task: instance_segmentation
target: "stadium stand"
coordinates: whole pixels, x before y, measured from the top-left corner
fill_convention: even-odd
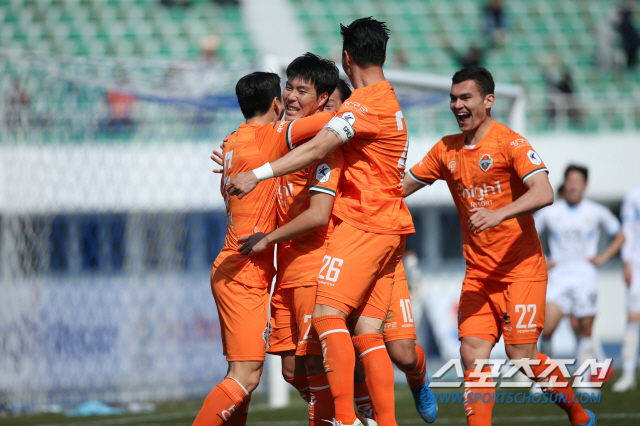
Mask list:
[[[503,48],[487,50],[483,65],[492,71],[496,80],[524,85],[528,94],[528,110],[529,128],[535,131],[578,129],[587,131],[606,130],[638,129],[640,121],[640,74],[599,70],[596,64],[598,49],[597,33],[599,25],[606,25],[605,19],[613,14],[614,3],[604,0],[591,1],[512,0],[505,2],[510,23],[510,34]],[[447,51],[446,46],[455,46],[456,51],[463,52],[465,47],[477,46],[482,39],[482,24],[484,0],[452,0],[445,2],[430,2],[411,0],[376,1],[372,0],[292,0],[298,9],[297,15],[301,20],[315,52],[337,59],[340,54],[340,37],[338,24],[367,14],[387,22],[393,32],[388,53],[388,66],[449,76],[459,68],[455,58]],[[573,79],[575,96],[585,115],[580,123],[565,123],[564,129],[548,120],[548,107],[552,95],[545,74],[554,69],[569,69]]]
[[[157,0],[1,0],[0,5],[0,37],[3,46],[56,54],[153,58],[193,59],[198,57],[201,39],[209,34],[217,34],[221,40],[218,54],[220,59],[227,62],[247,62],[257,59],[257,53],[242,22],[240,10],[237,5],[219,6],[210,1],[196,0],[189,7],[165,7]]]
[[[338,24],[369,14],[388,22],[395,36],[391,38],[388,62],[390,67],[450,76],[460,66],[448,46],[460,53],[475,45],[483,50],[482,64],[492,71],[497,81],[521,84],[527,89],[529,128],[537,132],[564,130],[601,131],[639,129],[640,122],[640,72],[622,72],[622,66],[613,69],[598,67],[599,45],[598,35],[615,11],[611,1],[597,0],[585,2],[542,0],[512,0],[506,3],[509,37],[502,47],[491,49],[484,47],[482,28],[484,0],[454,0],[443,2],[412,0],[379,1],[375,0],[291,0],[309,40],[311,51],[339,60],[341,42]],[[202,38],[213,33],[220,41],[216,56],[224,63],[246,64],[261,59],[261,53],[252,41],[238,5],[218,5],[208,0],[194,0],[189,7],[164,7],[156,0],[0,0],[0,46],[50,54],[181,60],[199,58]],[[554,95],[553,84],[566,68],[572,77],[573,98]],[[550,121],[550,112],[559,101],[561,111]]]

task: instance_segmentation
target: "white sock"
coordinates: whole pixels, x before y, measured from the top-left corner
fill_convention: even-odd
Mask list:
[[[605,361],[606,357],[606,355],[601,341],[599,337],[594,334],[592,334],[591,339],[592,348],[594,353],[595,358],[598,363],[601,363]]]
[[[625,329],[622,346],[623,375],[627,375],[635,378],[635,373],[637,361],[639,340],[640,340],[640,322],[628,322]]]
[[[579,336],[578,338],[576,367],[580,368],[591,355],[591,337],[585,336]],[[585,376],[589,374],[589,368],[584,373]]]

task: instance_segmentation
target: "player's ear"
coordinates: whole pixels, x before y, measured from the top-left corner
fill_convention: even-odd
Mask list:
[[[352,59],[349,53],[345,50],[343,52],[344,63],[345,61],[346,65],[350,67],[351,65]]]
[[[490,108],[492,107],[495,101],[495,95],[493,94],[489,94],[485,96],[484,101],[485,108],[489,109]]]
[[[319,111],[323,111],[322,110],[326,104],[329,98],[329,94],[326,92],[324,93],[323,93],[318,97],[318,101]]]
[[[272,102],[272,108],[274,112],[275,115],[279,118],[281,117],[284,110],[283,104],[281,99],[278,97],[274,97],[273,101]]]

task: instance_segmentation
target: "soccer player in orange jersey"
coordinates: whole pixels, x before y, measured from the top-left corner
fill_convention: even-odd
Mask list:
[[[539,360],[539,364],[531,367],[535,379],[557,404],[567,412],[572,425],[596,425],[595,416],[572,400],[573,392],[558,367],[553,368],[553,360],[537,351],[536,345],[544,324],[547,271],[545,260],[532,216],[532,212],[553,203],[553,192],[547,176],[548,172],[541,158],[525,138],[491,118],[491,108],[494,102],[494,80],[485,68],[470,67],[457,72],[453,77],[449,103],[462,133],[445,137],[436,144],[423,159],[409,171],[410,177],[402,183],[407,196],[439,179],[446,181],[459,213],[463,235],[463,254],[468,264],[460,298],[458,322],[462,361],[465,367],[465,387],[475,393],[471,383],[481,380],[474,372],[476,360],[489,358],[491,350],[500,337],[504,337],[507,356],[513,361],[522,359]],[[468,425],[490,425],[494,397],[488,402],[464,400]],[[487,366],[479,375],[489,386],[479,385],[483,393],[494,394],[490,370]],[[555,388],[544,385],[557,380]]]
[[[383,339],[391,360],[399,369],[405,373],[415,400],[417,409],[423,420],[429,423],[435,421],[430,412],[424,409],[420,399],[431,400],[431,390],[428,385],[425,357],[423,349],[415,342],[417,339],[413,317],[410,293],[403,263],[399,261],[394,277],[394,285],[388,315],[385,321]],[[374,419],[377,417],[367,388],[365,375],[361,365],[356,365],[356,369],[354,389],[354,399],[357,410],[363,418],[370,418]],[[351,90],[344,80],[340,80],[338,86],[327,102],[324,111],[337,111],[342,103],[351,96]]]
[[[250,258],[239,252],[239,238],[258,232],[268,233],[276,228],[276,201],[277,181],[262,182],[251,195],[241,200],[229,197],[223,187],[237,173],[251,170],[267,161],[280,157],[293,148],[294,144],[309,139],[324,127],[332,115],[325,113],[294,121],[276,121],[284,111],[280,90],[280,79],[276,74],[257,72],[241,78],[236,86],[236,92],[241,109],[246,120],[228,140],[222,154],[224,159],[221,191],[225,201],[228,225],[225,245],[216,259],[211,272],[211,288],[218,309],[224,350],[229,366],[227,375],[207,397],[194,423],[198,426],[227,424],[242,425],[246,423],[246,415],[251,393],[258,386],[265,355],[267,334],[269,286],[274,275],[273,248]]]
[[[229,194],[244,197],[261,181],[295,172],[319,161],[329,152],[342,145],[344,164],[341,195],[335,200],[333,213],[338,220],[327,247],[318,276],[318,291],[312,321],[322,343],[325,369],[335,404],[335,425],[359,425],[353,406],[353,374],[355,362],[354,346],[365,369],[369,390],[381,424],[395,426],[393,368],[384,344],[382,333],[392,293],[395,269],[404,251],[406,235],[415,232],[410,214],[403,200],[402,184],[408,147],[407,129],[395,94],[381,69],[385,60],[388,31],[384,23],[368,18],[361,18],[341,28],[343,39],[343,68],[355,89],[350,99],[342,105],[336,117],[313,139],[278,160],[247,173],[237,175],[226,187]]]
[[[326,250],[326,241],[333,227],[330,221],[334,200],[338,189],[343,161],[341,149],[337,148],[318,163],[300,171],[279,178],[277,211],[279,228],[267,234],[261,233],[241,238],[241,253],[251,255],[259,253],[277,243],[277,273],[276,286],[271,299],[271,329],[268,352],[282,356],[282,372],[285,380],[294,386],[309,404],[309,423],[314,425],[333,418],[333,404],[322,362],[322,354],[317,335],[311,326],[311,318],[316,299],[317,276],[316,266],[321,262]],[[308,52],[292,61],[286,70],[287,80],[283,95],[287,120],[293,120],[322,111],[339,80],[338,69],[334,63]]]

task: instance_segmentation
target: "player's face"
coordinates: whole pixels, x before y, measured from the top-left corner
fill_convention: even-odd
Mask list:
[[[488,115],[487,111],[493,104],[493,95],[482,96],[474,80],[469,80],[452,85],[450,96],[450,107],[455,116],[461,131],[466,132],[472,131],[476,129],[487,119]]]
[[[323,97],[318,98],[316,90],[314,85],[304,81],[297,77],[287,81],[283,94],[283,98],[285,109],[285,120],[292,120],[308,116],[314,114],[317,110]],[[326,93],[323,98],[326,99]]]
[[[578,171],[570,171],[567,175],[565,179],[564,186],[563,197],[570,205],[577,204],[582,200],[584,191],[586,190],[587,184],[582,173]]]
[[[342,103],[339,90],[337,89],[336,88],[329,98],[324,107],[323,111],[326,112],[333,112],[338,111]]]

